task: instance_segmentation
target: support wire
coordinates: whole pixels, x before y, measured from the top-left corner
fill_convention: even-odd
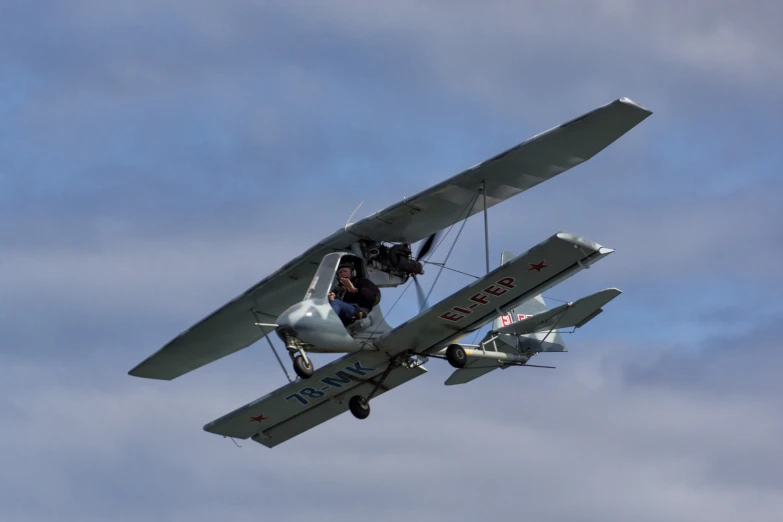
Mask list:
[[[444,268],[446,263],[452,252],[467,222],[467,216],[462,222],[462,223],[455,239],[450,248],[436,277],[428,293],[425,297],[425,302],[427,302]],[[473,199],[471,201],[466,207],[466,209],[472,208],[478,198],[480,192],[477,192]]]

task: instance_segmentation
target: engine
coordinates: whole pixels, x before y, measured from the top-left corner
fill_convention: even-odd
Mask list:
[[[361,240],[359,245],[368,268],[371,268],[401,278],[403,283],[412,275],[419,275],[424,273],[422,263],[412,258],[412,252],[410,244],[406,243],[394,244],[390,246],[375,241]]]

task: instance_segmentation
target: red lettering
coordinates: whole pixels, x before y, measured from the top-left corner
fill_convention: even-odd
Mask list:
[[[503,326],[507,326],[511,324],[512,324],[512,319],[510,315],[509,313],[509,315],[505,315],[500,317],[501,321]]]
[[[508,292],[508,290],[494,286],[495,285],[490,285],[490,287],[484,289],[483,291],[491,295],[496,296],[500,296]]]
[[[518,320],[521,321],[524,319],[528,318],[533,316],[531,315],[518,314]]]
[[[455,311],[466,315],[471,313],[472,311],[470,310],[458,307],[454,306],[456,307],[451,308]]]
[[[512,278],[508,277],[500,280],[495,283],[499,285],[511,289],[515,288],[515,285],[513,284],[515,280]]]
[[[470,300],[480,304],[484,305],[488,304],[487,296],[480,293],[478,293],[471,297],[470,296]]]
[[[441,318],[454,322],[455,322],[459,321],[465,317],[464,315],[458,314],[451,311],[448,311],[440,315],[440,319]]]

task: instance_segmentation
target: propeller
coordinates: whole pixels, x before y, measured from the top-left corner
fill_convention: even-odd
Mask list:
[[[422,245],[419,250],[419,252],[416,258],[416,261],[420,261],[431,249],[436,240],[440,236],[440,232],[436,232],[428,237]]]
[[[413,275],[413,279],[417,294],[417,297],[419,305],[419,313],[420,313],[427,308],[427,304],[425,295],[421,286],[416,276],[417,275]]]
[[[415,260],[417,263],[421,264],[421,259],[428,254],[440,236],[442,232],[436,232],[428,237],[421,246]],[[428,305],[422,288],[417,278],[417,274],[413,273],[412,275],[417,294],[419,306],[419,312],[423,311]]]

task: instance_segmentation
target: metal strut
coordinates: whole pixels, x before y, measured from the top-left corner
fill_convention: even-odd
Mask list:
[[[257,321],[255,324],[257,326],[264,332],[264,336],[267,340],[277,360],[281,367],[289,382],[294,382],[287,370],[279,355],[270,338],[268,333],[265,328],[267,326],[278,326],[272,324],[266,323],[262,323]],[[255,310],[254,315],[258,319]]]
[[[485,242],[486,271],[488,274],[490,271],[489,244],[488,239],[488,213],[487,202],[486,185],[486,181],[482,182],[482,187],[481,191],[483,195],[483,206],[484,220]]]
[[[568,303],[568,307],[560,314],[557,320],[553,326],[549,330],[545,336],[539,342],[539,348],[543,347],[543,343],[557,328],[557,327],[572,305],[572,303]]]
[[[449,258],[467,222],[469,215],[470,209],[472,209],[477,201],[481,191],[478,191],[468,204],[465,209],[468,215],[464,218],[457,234],[437,274],[425,298],[425,302],[427,302],[437,282],[445,267],[445,265]]]
[[[391,372],[397,365],[394,363],[390,363],[388,367],[384,371],[376,383],[373,389],[370,393],[365,400],[368,401],[374,396],[383,384],[385,380]]]
[[[274,354],[286,376],[289,382],[295,381],[292,379],[273,344],[267,333],[265,336]]]
[[[373,389],[365,399],[368,402],[377,392],[383,384],[388,376],[394,369],[398,368],[404,364],[405,360],[413,356],[408,353],[403,353],[392,359],[387,367],[378,379]],[[427,361],[423,361],[422,364]]]

